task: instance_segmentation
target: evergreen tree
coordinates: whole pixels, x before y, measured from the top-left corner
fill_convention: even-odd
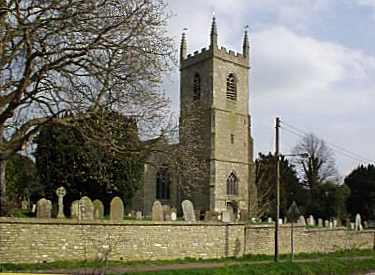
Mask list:
[[[68,191],[65,197],[65,206],[85,195],[93,199],[101,199],[106,206],[114,195],[119,195],[127,205],[136,191],[142,186],[143,168],[143,156],[140,152],[141,143],[139,139],[135,120],[128,118],[116,113],[102,113],[106,118],[97,119],[92,117],[85,121],[79,120],[75,126],[47,125],[43,127],[35,141],[37,148],[35,154],[37,171],[44,188],[44,194],[48,199],[56,200],[55,190],[60,186],[64,186]],[[93,141],[88,138],[87,129],[97,129],[102,132],[110,132],[111,142],[128,148],[127,152],[123,151],[119,152],[101,145],[98,140]]]
[[[374,214],[375,204],[375,166],[371,165],[365,166],[362,165],[352,171],[345,179],[345,183],[349,188],[351,192],[347,202],[347,208],[349,213],[353,218],[358,213],[360,213],[363,219],[366,220],[375,218],[375,212]]]

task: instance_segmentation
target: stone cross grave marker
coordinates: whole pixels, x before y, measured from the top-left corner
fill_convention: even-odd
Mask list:
[[[152,210],[152,221],[164,221],[164,217],[162,205],[161,205],[160,201],[156,201],[153,203]]]
[[[182,208],[183,212],[184,220],[188,222],[195,222],[196,220],[194,209],[194,207],[191,201],[189,200],[184,200],[182,203]]]
[[[94,209],[94,218],[97,219],[103,219],[104,215],[104,206],[102,202],[99,200],[97,199],[93,201]]]
[[[51,201],[44,198],[42,198],[37,202],[36,217],[39,218],[51,218],[51,215],[52,205]]]
[[[123,220],[124,216],[124,206],[123,202],[121,198],[117,196],[113,198],[110,204],[110,219],[113,220]]]
[[[58,197],[58,211],[57,218],[65,218],[64,212],[64,208],[63,199],[66,194],[66,189],[62,186],[56,190],[56,194]]]
[[[90,198],[86,196],[85,196],[80,199],[79,204],[78,219],[84,221],[88,220],[86,221],[94,220],[94,206]]]

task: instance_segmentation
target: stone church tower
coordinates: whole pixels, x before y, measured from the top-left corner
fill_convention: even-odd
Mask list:
[[[249,72],[250,64],[249,57],[250,49],[247,31],[245,31],[243,43],[243,53],[237,53],[218,46],[218,33],[215,18],[213,18],[211,29],[209,48],[187,55],[187,42],[185,34],[182,35],[180,54],[180,100],[181,104],[180,127],[180,144],[196,151],[197,155],[204,161],[205,165],[200,165],[203,172],[199,178],[188,178],[182,179],[182,184],[190,184],[192,180],[198,188],[189,195],[196,209],[216,211],[220,212],[230,208],[243,213],[253,212],[256,195],[254,184],[253,159],[253,141],[251,135],[251,121],[249,113]]]

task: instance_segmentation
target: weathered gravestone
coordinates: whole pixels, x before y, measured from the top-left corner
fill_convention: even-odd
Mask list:
[[[36,217],[39,218],[51,218],[52,203],[51,201],[44,198],[42,198],[37,202],[36,211]]]
[[[176,212],[173,212],[172,210],[171,215],[171,221],[176,221],[177,220],[177,216]]]
[[[355,229],[356,231],[360,231],[361,229],[361,218],[360,214],[356,214],[355,219]]]
[[[315,220],[313,216],[311,214],[308,219],[308,225],[311,226],[315,226]]]
[[[319,227],[323,227],[323,219],[319,218],[318,219],[318,225]]]
[[[163,216],[165,221],[170,221],[171,219],[171,207],[168,205],[162,205],[163,212]]]
[[[231,210],[229,209],[228,209],[222,212],[222,222],[226,223],[230,223],[233,222],[233,214]]]
[[[273,222],[272,217],[268,217],[267,220],[267,222],[268,224],[272,224]]]
[[[189,200],[184,200],[182,203],[182,207],[184,219],[187,222],[195,222],[196,220],[194,209],[194,207],[191,201]]]
[[[56,194],[58,197],[58,211],[57,218],[65,218],[64,211],[63,198],[66,194],[66,191],[64,187],[62,186],[56,190]]]
[[[104,215],[104,206],[102,202],[99,200],[97,199],[93,201],[94,209],[94,218],[97,219],[103,219]]]
[[[71,207],[71,218],[78,218],[79,212],[79,200],[76,200],[72,202]]]
[[[164,217],[162,205],[161,205],[160,201],[156,201],[153,203],[152,210],[152,220],[155,221],[164,221]]]
[[[79,204],[78,219],[81,221],[86,221],[94,220],[94,206],[90,198],[86,196],[85,196],[80,199]]]
[[[333,228],[337,228],[337,223],[338,223],[336,219],[334,219],[333,222]]]
[[[111,202],[110,205],[110,219],[113,220],[123,220],[124,216],[124,205],[122,199],[119,197],[114,197]]]
[[[143,220],[143,216],[142,211],[137,211],[136,214],[136,220]]]
[[[325,220],[324,223],[324,227],[328,228],[329,226],[329,220]]]
[[[207,222],[217,222],[218,220],[218,213],[215,211],[211,211],[209,210],[205,212],[205,216],[204,220]]]
[[[304,216],[301,215],[298,219],[297,223],[300,225],[306,226],[304,225],[306,225],[306,221]]]

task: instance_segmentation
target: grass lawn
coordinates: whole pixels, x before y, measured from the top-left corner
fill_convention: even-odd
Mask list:
[[[119,261],[106,263],[107,267],[108,273],[157,274],[161,275],[178,274],[320,274],[362,274],[360,272],[375,270],[375,250],[352,250],[348,251],[342,251],[326,254],[300,254],[295,256],[295,260],[292,264],[288,255],[281,255],[280,259],[280,263],[272,263],[273,257],[264,255],[250,255],[239,258],[230,258],[207,260],[181,259],[182,260],[161,261],[127,262]],[[83,271],[87,274],[93,273],[91,271],[102,269],[105,264],[93,261],[86,261],[84,262],[62,262],[31,264],[0,264],[0,272],[43,272],[47,273],[55,271],[61,272],[78,271]],[[149,272],[140,272],[134,273],[135,270],[148,270]]]

